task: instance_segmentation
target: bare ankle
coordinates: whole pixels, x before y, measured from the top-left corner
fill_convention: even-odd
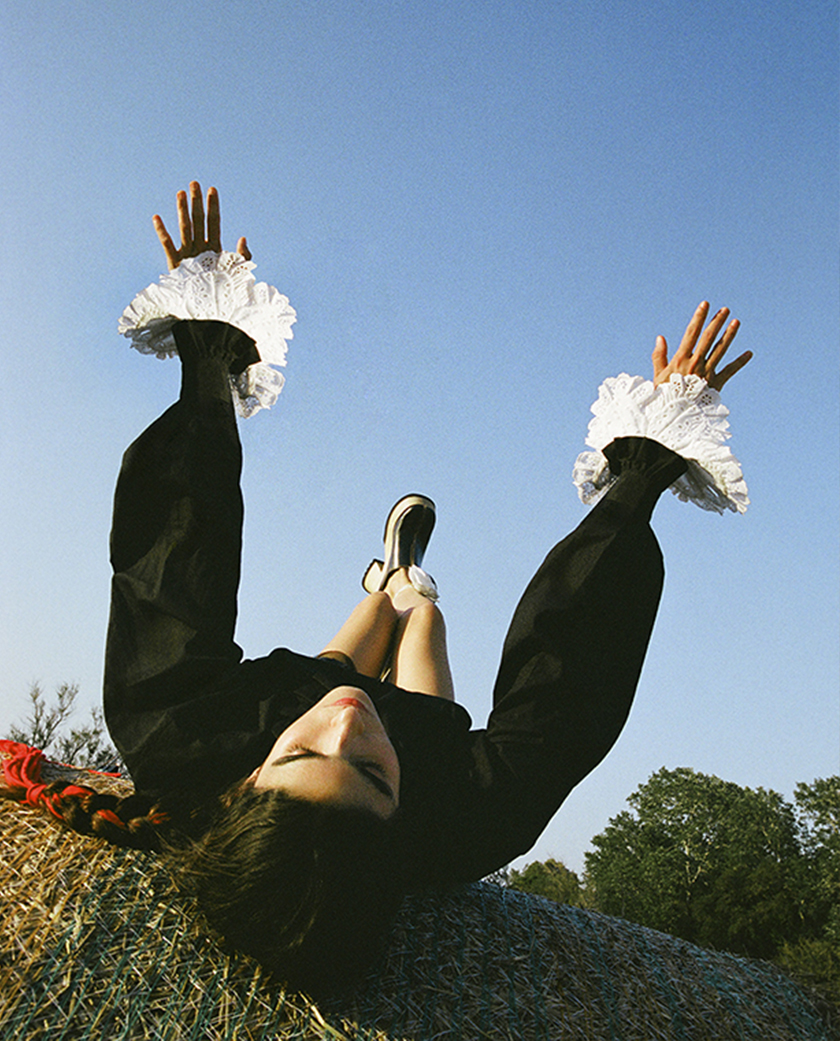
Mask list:
[[[385,591],[392,600],[396,594],[407,587],[411,588],[411,583],[408,576],[408,569],[403,567],[395,570],[389,577],[385,587]]]

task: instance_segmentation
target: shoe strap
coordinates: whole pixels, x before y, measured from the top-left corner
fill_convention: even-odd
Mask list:
[[[436,602],[439,598],[439,593],[434,579],[425,571],[417,565],[411,565],[408,570],[408,578],[413,588],[419,593],[431,601]]]

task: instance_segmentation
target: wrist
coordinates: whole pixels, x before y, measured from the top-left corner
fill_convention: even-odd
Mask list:
[[[231,402],[230,384],[232,375],[237,375],[255,358],[259,360],[253,340],[239,329],[227,323],[213,320],[181,320],[172,325],[172,333],[182,365],[181,398],[216,399]]]
[[[197,257],[185,257],[175,269],[161,276],[158,284],[151,285],[141,292],[123,313],[118,330],[131,339],[132,345],[143,353],[152,353],[162,358],[173,356],[181,351],[173,333],[174,324],[183,320],[214,321],[235,327],[256,343],[255,352],[246,360],[243,351],[236,353],[244,359],[231,368],[231,391],[238,413],[243,417],[274,404],[283,384],[283,376],[275,367],[285,365],[287,344],[296,315],[287,298],[265,283],[256,283],[251,269],[255,266],[239,253],[205,251]]]
[[[672,373],[667,381],[655,386],[651,381],[625,374],[605,380],[599,389],[598,400],[591,406],[594,418],[590,421],[586,442],[594,451],[581,453],[576,461],[573,479],[585,504],[596,502],[616,478],[606,451],[611,442],[627,438],[643,438],[660,444],[684,459],[688,467],[671,482],[672,491],[682,499],[716,512],[728,510],[744,512],[749,502],[740,464],[726,444],[730,436],[727,410],[715,390],[710,388],[702,377]]]

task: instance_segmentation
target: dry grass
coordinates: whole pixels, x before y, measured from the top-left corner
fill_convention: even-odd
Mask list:
[[[0,1036],[18,1039],[165,1039],[171,1041],[234,1039],[342,1041],[480,1041],[682,1039],[784,1041],[833,1037],[809,996],[773,967],[709,951],[629,923],[486,884],[406,900],[382,966],[351,999],[318,1005],[297,994],[286,994],[245,957],[230,957],[197,930],[194,911],[176,894],[153,855],[124,850],[59,829],[47,818],[10,803],[0,804],[0,896],[4,915],[0,940]]]

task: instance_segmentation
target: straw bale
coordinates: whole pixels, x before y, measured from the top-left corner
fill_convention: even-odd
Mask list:
[[[389,948],[380,966],[353,996],[317,1005],[300,994],[285,993],[246,958],[225,953],[197,928],[195,909],[176,893],[155,855],[118,848],[60,829],[44,816],[10,803],[0,805],[0,894],[4,918],[0,934],[0,1036],[18,1039],[117,1039],[321,1041],[551,1041],[753,1039],[764,1041],[823,1041],[834,1036],[809,995],[772,966],[706,950],[640,926],[485,883],[407,899],[394,926]]]

